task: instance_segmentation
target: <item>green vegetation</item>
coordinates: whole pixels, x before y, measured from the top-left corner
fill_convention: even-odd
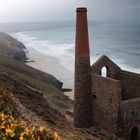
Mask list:
[[[3,113],[1,113],[0,116],[0,139],[3,140],[60,140],[59,136],[58,136],[57,132],[50,131],[48,128],[44,127],[35,126],[31,126],[22,121],[16,120],[11,116],[10,115],[6,115]]]
[[[27,88],[27,90],[30,90],[35,92],[39,94],[44,96],[51,107],[55,107],[56,110],[64,111],[65,110],[72,107],[72,102],[69,98],[64,95],[63,95],[61,90],[57,88],[61,83],[55,78],[49,74],[45,73],[24,64],[24,63],[14,60],[2,55],[0,55],[0,85],[6,87],[7,87],[10,89],[14,89],[16,88],[14,83],[19,84],[19,85],[18,89],[21,86],[23,86]]]

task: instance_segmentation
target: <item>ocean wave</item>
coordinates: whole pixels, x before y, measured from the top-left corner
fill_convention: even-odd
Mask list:
[[[21,32],[17,32],[19,33],[10,34],[14,37],[22,42],[26,45],[27,49],[34,49],[40,53],[45,55],[54,57],[58,59],[59,59],[60,64],[61,64],[68,69],[72,71],[74,71],[74,57],[73,52],[74,44],[60,43],[59,45],[58,43],[47,40],[38,40],[38,38],[27,33]]]
[[[24,43],[25,44],[27,48],[34,49],[42,54],[49,56],[51,56],[57,58],[62,65],[66,68],[73,72],[74,72],[74,45],[73,43],[69,43],[61,42],[62,43],[55,42],[51,40],[40,40],[35,36],[31,35],[30,32],[18,32],[11,35],[13,36]],[[124,70],[132,71],[133,72],[140,73],[140,68],[135,68],[131,66],[128,64],[126,64],[125,60],[121,59],[117,59],[116,56],[109,54],[108,55],[109,59],[110,58],[119,66]],[[91,64],[93,64],[96,60],[100,59],[99,58],[102,54],[101,52],[95,51],[95,52],[91,50],[91,52],[93,52],[91,56]],[[108,49],[112,51],[122,53],[126,53],[129,55],[140,55],[137,53],[133,54],[127,51],[124,52],[123,50],[114,49],[106,47],[108,48],[105,49]]]

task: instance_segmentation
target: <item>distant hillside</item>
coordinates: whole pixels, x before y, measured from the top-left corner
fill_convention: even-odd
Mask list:
[[[24,44],[20,42],[9,35],[2,32],[0,32],[0,54],[3,54],[10,57],[23,62],[26,62],[27,58],[25,53],[24,50],[25,49],[27,48],[23,45]]]

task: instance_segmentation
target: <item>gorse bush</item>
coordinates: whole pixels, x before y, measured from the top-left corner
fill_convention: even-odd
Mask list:
[[[34,126],[30,126],[25,123],[26,122],[19,121],[13,118],[12,116],[6,115],[3,113],[1,113],[0,116],[0,140],[60,140],[59,136],[58,136],[57,132],[50,131],[49,129],[42,127]]]

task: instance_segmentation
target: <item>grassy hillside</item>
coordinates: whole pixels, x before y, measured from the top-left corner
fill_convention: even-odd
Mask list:
[[[18,59],[16,58],[17,54],[24,53],[23,49],[25,49],[25,46],[21,43],[12,37],[4,33],[0,33],[0,87],[9,91],[14,97],[14,98],[18,100],[20,104],[30,112],[34,113],[35,115],[43,120],[53,124],[57,124],[66,122],[65,113],[68,109],[72,107],[72,101],[62,93],[62,87],[63,83],[58,80],[53,76],[47,73],[42,72],[25,64],[21,55],[18,55],[22,58]],[[1,111],[6,111],[6,105],[5,108],[1,108],[0,112]],[[24,60],[25,58],[26,60],[26,54],[25,56]],[[13,112],[12,109],[11,112]]]
[[[72,101],[69,98],[62,94],[61,88],[62,84],[61,82],[60,82],[55,78],[49,74],[45,73],[26,65],[25,64],[12,59],[2,55],[0,55],[0,85],[6,87],[7,87],[12,90],[13,93],[15,93],[19,91],[19,88],[21,91],[23,95],[24,93],[24,89],[25,91],[27,90],[26,94],[32,91],[41,95],[45,98],[46,98],[49,105],[58,110],[63,111],[65,110],[63,109],[68,109],[72,104],[71,105]]]

